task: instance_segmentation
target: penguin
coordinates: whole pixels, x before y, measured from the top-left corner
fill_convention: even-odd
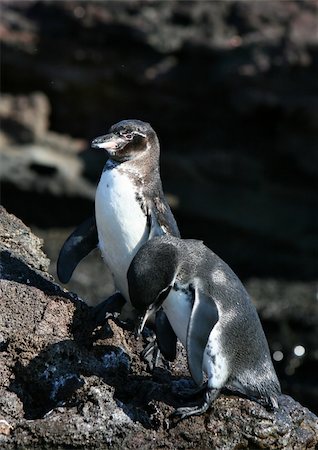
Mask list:
[[[108,134],[95,138],[90,145],[95,149],[106,150],[109,157],[104,168],[96,191],[95,202],[95,217],[90,218],[78,227],[66,241],[61,249],[57,265],[57,271],[59,278],[63,283],[68,282],[79,261],[98,245],[103,257],[113,276],[116,290],[121,294],[121,298],[115,297],[115,304],[119,298],[120,319],[124,321],[130,318],[134,318],[134,311],[131,304],[128,290],[127,271],[133,258],[143,243],[157,235],[168,233],[176,236],[180,236],[176,222],[163,193],[159,170],[160,145],[157,135],[149,123],[138,120],[124,120],[111,127]],[[161,312],[158,316],[157,323],[161,330],[162,344],[162,349],[167,359],[173,359],[175,355],[173,333],[168,322]],[[99,317],[103,317],[109,309],[113,312],[116,308],[112,298],[97,307]],[[165,335],[172,339],[170,343],[165,340]]]
[[[184,240],[173,236],[165,235],[154,238],[143,245],[134,258],[127,273],[130,297],[133,306],[139,311],[141,319],[138,329],[138,334],[142,331],[145,321],[161,307],[164,311],[174,331],[186,350],[189,370],[195,383],[205,393],[203,402],[194,406],[184,407],[176,409],[173,415],[182,419],[192,415],[205,413],[224,388],[240,393],[271,409],[278,407],[278,397],[282,391],[273,366],[267,341],[257,312],[247,292],[239,279],[226,263],[200,241],[194,240]]]

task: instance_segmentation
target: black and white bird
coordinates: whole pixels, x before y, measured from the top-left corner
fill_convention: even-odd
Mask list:
[[[245,288],[230,267],[200,241],[192,240],[183,240],[176,237],[166,235],[155,238],[143,245],[134,258],[127,274],[131,303],[141,313],[140,332],[149,317],[162,307],[175,333],[187,351],[188,364],[190,372],[196,384],[203,387],[205,394],[203,403],[193,407],[185,407],[177,409],[174,414],[183,418],[192,415],[197,415],[206,411],[219,394],[222,388],[227,388],[241,393],[266,406],[277,407],[277,399],[281,390],[272,362],[268,345],[256,310]],[[206,385],[203,383],[205,375],[207,379]]]
[[[98,245],[104,260],[113,275],[115,287],[122,297],[115,295],[114,300],[123,306],[120,317],[123,321],[135,315],[130,301],[127,280],[127,271],[133,258],[142,244],[155,236],[167,233],[172,235],[179,236],[179,231],[175,220],[163,192],[159,169],[160,148],[158,138],[150,124],[137,120],[124,120],[111,127],[108,134],[95,138],[92,143],[92,148],[106,150],[109,156],[103,171],[96,191],[95,204],[95,217],[90,218],[78,227],[65,242],[60,252],[57,268],[59,279],[65,283],[69,281],[75,268],[82,259]],[[103,307],[98,306],[100,315],[118,306],[109,301],[104,303]],[[170,326],[161,314],[159,321],[163,336],[165,336],[165,328]],[[173,359],[173,353],[167,359]]]

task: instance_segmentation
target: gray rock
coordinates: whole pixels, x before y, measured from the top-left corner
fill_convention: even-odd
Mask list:
[[[33,269],[36,269],[46,273],[50,262],[42,250],[43,241],[34,235],[29,228],[24,225],[23,222],[11,214],[8,214],[4,208],[0,204],[0,247],[2,252],[10,253],[10,257],[21,260],[25,264]],[[4,266],[2,270],[6,269]]]
[[[5,450],[16,448],[48,449],[59,448],[159,448],[211,448],[220,449],[249,448],[314,449],[318,441],[318,422],[315,416],[288,396],[281,396],[279,410],[272,414],[253,401],[229,395],[219,397],[210,413],[181,422],[174,428],[167,430],[167,417],[178,403],[173,391],[178,389],[176,381],[189,379],[184,353],[180,352],[178,359],[171,367],[172,372],[159,367],[151,377],[139,357],[142,346],[130,333],[111,323],[109,327],[95,329],[91,319],[91,309],[77,297],[57,285],[45,271],[47,262],[39,246],[39,240],[17,219],[11,217],[2,208],[0,218],[6,238],[0,249],[10,257],[2,259],[5,276],[0,282],[1,313],[0,318],[0,334],[5,345],[0,352],[0,447]],[[26,238],[16,242],[14,237],[21,234]],[[17,277],[16,266],[19,262],[21,276]],[[33,276],[31,284],[26,282],[32,272]]]

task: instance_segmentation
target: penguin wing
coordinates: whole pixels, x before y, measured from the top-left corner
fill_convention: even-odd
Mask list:
[[[174,332],[166,315],[162,308],[157,311],[155,319],[156,331],[156,336],[159,349],[164,357],[169,361],[173,361],[176,357],[176,352],[177,338]]]
[[[203,381],[203,368],[202,370],[204,352],[208,341],[209,336],[219,317],[217,307],[212,297],[211,297],[204,293],[197,287],[193,290],[194,302],[189,321],[187,335],[187,341],[186,343],[189,369],[193,378],[197,385],[201,385]]]
[[[64,243],[60,251],[57,263],[57,273],[59,280],[63,283],[67,283],[70,279],[74,270],[81,260],[97,247],[98,243],[98,236],[95,216],[92,216],[79,225]]]
[[[157,212],[153,204],[149,203],[147,209],[147,216],[148,222],[150,229],[148,240],[149,238],[149,240],[155,237],[155,236],[159,236],[165,234],[165,232],[161,226],[158,219]]]
[[[176,222],[170,208],[166,200],[162,201],[159,197],[156,197],[152,200],[147,202],[147,215],[148,223],[150,227],[149,239],[152,239],[153,237],[163,235],[167,233],[180,238],[180,233],[177,226]]]

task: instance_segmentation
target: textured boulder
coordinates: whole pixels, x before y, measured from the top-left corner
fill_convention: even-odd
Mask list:
[[[2,208],[0,212],[1,260],[0,299],[1,304],[0,325],[0,445],[2,449],[25,448],[51,449],[56,448],[159,448],[209,448],[222,449],[249,448],[314,449],[318,442],[318,420],[313,414],[289,397],[282,394],[278,411],[271,413],[252,401],[231,395],[223,395],[216,401],[212,410],[201,417],[193,417],[178,424],[169,430],[167,417],[178,404],[178,386],[190,383],[183,351],[170,369],[160,367],[151,377],[139,356],[143,344],[113,322],[107,327],[94,329],[91,309],[75,295],[61,288],[46,272],[48,262],[40,247],[40,242],[24,224]]]

